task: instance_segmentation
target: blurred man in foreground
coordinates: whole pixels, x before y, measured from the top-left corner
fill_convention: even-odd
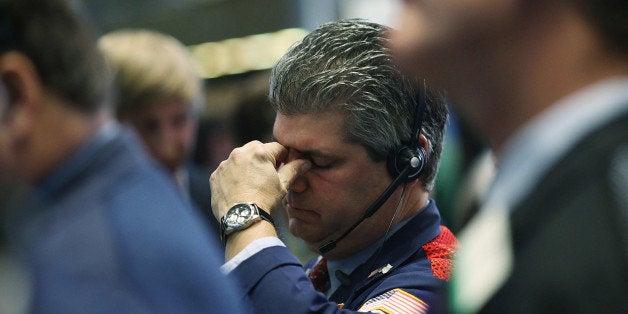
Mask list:
[[[461,235],[461,250],[457,258],[452,310],[465,312],[508,313],[590,313],[602,310],[615,313],[628,312],[628,135],[628,2],[611,0],[511,1],[430,1],[406,0],[400,12],[399,31],[392,34],[392,47],[403,70],[424,75],[451,98],[456,112],[490,142],[498,159],[498,172],[480,212]]]
[[[1,172],[0,176],[11,175],[15,181],[29,186],[28,194],[14,201],[15,205],[6,213],[9,238],[24,264],[30,279],[30,311],[37,313],[179,313],[240,312],[232,288],[219,272],[216,251],[206,229],[167,176],[144,151],[132,133],[124,129],[111,118],[111,77],[94,39],[80,15],[64,0],[0,0],[0,83],[4,92],[0,106],[0,169],[10,169],[9,173]]]

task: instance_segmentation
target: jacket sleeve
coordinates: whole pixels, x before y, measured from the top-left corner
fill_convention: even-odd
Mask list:
[[[305,273],[303,267],[297,258],[286,247],[275,246],[264,249],[243,262],[228,275],[236,280],[238,286],[243,293],[252,313],[326,313],[349,312],[338,309],[338,304],[329,301],[325,295],[315,290]]]

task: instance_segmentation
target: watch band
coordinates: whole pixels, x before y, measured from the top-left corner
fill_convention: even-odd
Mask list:
[[[274,221],[271,215],[265,210],[253,203],[253,205],[257,207],[258,211],[259,214],[262,219],[268,221],[274,228]]]

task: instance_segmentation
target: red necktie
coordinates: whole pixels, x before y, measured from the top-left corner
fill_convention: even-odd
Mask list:
[[[325,294],[330,287],[330,281],[327,266],[327,262],[325,258],[321,258],[321,260],[314,266],[312,270],[308,276],[310,280],[313,284],[315,289]]]

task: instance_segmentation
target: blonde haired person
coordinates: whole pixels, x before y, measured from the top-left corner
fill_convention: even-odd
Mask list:
[[[208,185],[209,174],[202,171],[190,162],[190,157],[193,152],[198,122],[198,116],[203,100],[203,82],[198,74],[196,62],[183,44],[172,36],[151,30],[143,29],[126,29],[108,33],[100,38],[99,45],[114,72],[118,93],[118,104],[116,108],[116,116],[120,121],[132,125],[151,154],[171,175],[183,192],[190,197],[194,205],[206,216],[211,214],[210,191]],[[206,220],[217,231],[217,224],[214,219]]]

